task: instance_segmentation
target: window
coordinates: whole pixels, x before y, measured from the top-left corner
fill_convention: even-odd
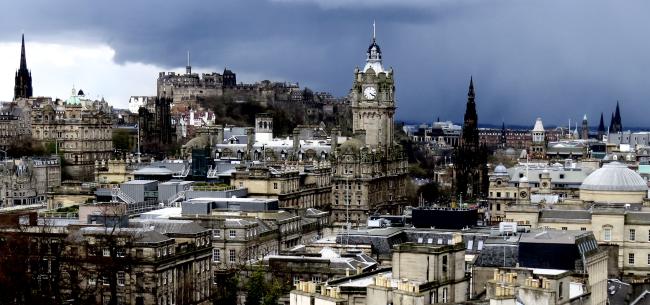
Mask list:
[[[564,230],[568,230],[568,228],[567,227],[563,227],[560,229]]]
[[[565,177],[565,175],[564,174],[560,174],[559,177],[560,179],[564,179]]]
[[[273,189],[277,189],[276,190],[278,189],[278,184],[279,183],[275,182],[273,184]]]
[[[235,262],[236,258],[236,251],[234,249],[230,249],[229,252],[229,261],[231,262]]]
[[[581,227],[580,230],[582,231],[586,231],[586,227]]]
[[[447,255],[444,255],[442,258],[442,272],[445,274],[442,276],[446,276],[446,274],[448,270],[448,259]]]
[[[629,232],[629,240],[631,241],[635,241],[635,236],[636,234],[635,229],[630,229]]]
[[[501,204],[497,204],[496,206],[496,210],[499,211],[501,210]]]
[[[559,299],[563,299],[563,283],[561,282],[559,282],[558,293],[558,297]]]
[[[634,253],[629,253],[628,256],[628,262],[630,265],[634,265],[635,263],[635,258]]]
[[[467,244],[467,250],[472,250],[473,244],[473,240],[469,240]]]
[[[496,197],[499,198],[501,197],[501,192],[496,192]]]
[[[125,257],[126,255],[126,250],[123,248],[119,248],[118,250],[117,248],[116,256],[119,257]]]
[[[442,303],[447,303],[448,293],[448,288],[443,288],[442,295]]]
[[[110,249],[106,248],[103,248],[102,252],[103,256],[108,257],[110,257]]]
[[[214,229],[213,232],[213,237],[217,238],[221,238],[220,237],[221,230],[219,229]]]
[[[96,279],[92,277],[88,278],[88,286],[92,286],[91,287],[96,285]]]
[[[124,286],[125,284],[125,273],[123,271],[119,271],[118,273],[117,271],[117,284],[120,286]]]
[[[650,254],[648,254],[647,257],[647,264],[650,265]]]
[[[234,230],[230,230],[229,233],[229,237],[231,238],[235,238],[236,236],[236,231]]]
[[[213,249],[213,261],[216,262],[220,262],[220,249]]]
[[[603,230],[603,240],[606,241],[611,241],[612,228],[610,227],[605,227]]]
[[[482,250],[483,246],[483,240],[479,240],[478,243],[477,250],[480,251]]]
[[[296,275],[294,275],[293,278],[293,283],[294,287],[296,285],[300,282],[300,277]]]
[[[318,284],[316,283],[321,283],[321,276],[319,275],[313,275],[311,278],[311,280],[312,282]]]

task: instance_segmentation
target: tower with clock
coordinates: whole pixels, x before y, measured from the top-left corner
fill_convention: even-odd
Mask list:
[[[357,133],[361,131],[365,131],[365,145],[372,147],[389,147],[393,145],[394,121],[395,108],[394,93],[395,89],[392,69],[384,70],[382,63],[382,54],[379,46],[376,40],[374,24],[373,22],[373,37],[370,45],[367,51],[366,63],[363,69],[356,68],[353,85],[350,93],[351,107],[353,119],[353,132]]]

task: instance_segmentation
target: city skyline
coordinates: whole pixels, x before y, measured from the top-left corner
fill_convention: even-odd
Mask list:
[[[569,119],[578,123],[586,113],[591,126],[596,126],[602,111],[606,121],[620,99],[624,126],[645,127],[643,112],[648,110],[643,71],[650,63],[645,51],[650,49],[635,33],[648,22],[638,13],[625,14],[604,2],[593,2],[586,11],[580,1],[568,4],[552,1],[544,4],[500,2],[482,6],[470,1],[438,1],[433,4],[421,1],[394,2],[390,1],[349,3],[314,1],[257,1],[244,4],[220,3],[213,5],[200,1],[181,8],[163,5],[154,9],[140,2],[125,12],[115,10],[112,6],[99,7],[69,0],[56,8],[45,2],[38,4],[52,9],[53,14],[75,11],[75,19],[41,18],[39,23],[13,22],[0,32],[0,52],[4,69],[0,79],[9,84],[19,63],[20,32],[26,32],[28,64],[34,79],[34,94],[67,98],[72,86],[83,89],[91,96],[103,96],[116,107],[125,108],[129,95],[155,95],[155,78],[160,71],[184,71],[186,50],[191,50],[193,70],[199,72],[220,71],[227,67],[237,73],[240,81],[253,82],[265,79],[294,82],[318,91],[329,91],[338,96],[346,95],[353,80],[348,76],[352,67],[363,65],[365,47],[371,38],[373,20],[377,20],[377,38],[384,52],[385,64],[396,71],[397,119],[414,122],[430,122],[438,118],[461,122],[466,87],[470,76],[475,76],[479,124],[532,125],[536,117],[542,117],[548,125],[567,125]],[[0,99],[11,100],[11,86],[1,86]],[[646,4],[632,1],[627,8],[636,6],[639,13]],[[505,8],[496,21],[489,12]],[[538,10],[535,16],[520,13],[531,8]],[[253,8],[263,8],[269,13],[261,17]],[[167,20],[156,17],[169,15],[173,8],[175,14]],[[216,27],[208,28],[206,19],[216,23]],[[30,4],[15,3],[14,10]],[[138,19],[141,24],[134,24],[126,19]],[[419,111],[423,106],[432,110],[426,113]],[[121,81],[128,75],[130,82]]]

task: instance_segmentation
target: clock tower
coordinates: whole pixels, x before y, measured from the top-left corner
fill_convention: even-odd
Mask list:
[[[373,147],[389,147],[393,145],[395,103],[394,98],[394,91],[395,89],[392,69],[384,70],[382,63],[382,56],[380,48],[376,41],[375,32],[375,26],[373,22],[373,35],[371,43],[367,51],[366,63],[362,71],[356,67],[353,85],[349,97],[350,97],[353,120],[353,133],[365,132],[365,145]]]

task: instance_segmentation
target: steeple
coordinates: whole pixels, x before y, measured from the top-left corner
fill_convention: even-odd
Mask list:
[[[601,112],[600,120],[597,132],[598,134],[598,139],[601,140],[603,139],[603,135],[605,134],[605,130],[603,113]]]
[[[25,50],[25,43],[24,34],[22,34],[21,49],[20,70],[25,69],[27,69],[26,59]]]
[[[475,95],[474,87],[473,82],[473,77],[471,77],[469,86],[467,103],[466,106],[466,110],[464,116],[463,132],[462,136],[463,140],[463,145],[470,146],[478,148],[479,141],[478,134],[478,128],[477,123],[478,119],[476,110]]]
[[[468,97],[472,98],[472,100],[475,96],[473,81],[473,76],[470,76],[470,83],[468,93]]]
[[[615,131],[613,132],[622,132],[623,130],[621,116],[620,114],[619,101],[617,101],[616,110],[615,109],[614,120],[614,126],[613,126]]]
[[[32,83],[31,72],[27,69],[26,59],[25,44],[24,35],[23,33],[21,44],[21,56],[20,61],[19,68],[15,75],[14,99],[21,98],[27,98],[32,96],[33,89],[32,88]]]

